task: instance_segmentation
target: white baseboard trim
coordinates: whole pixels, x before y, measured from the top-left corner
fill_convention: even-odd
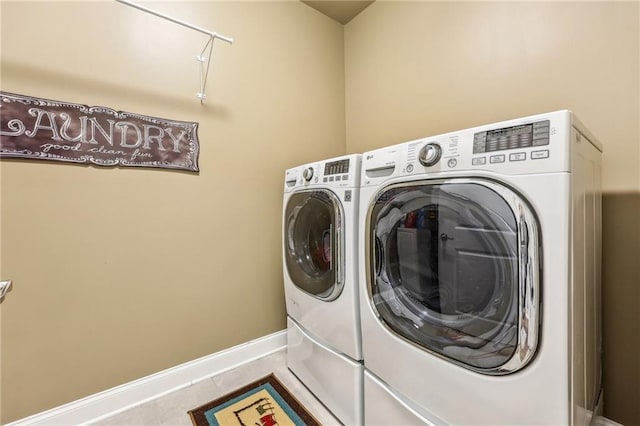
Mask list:
[[[81,399],[8,424],[7,426],[58,425],[80,425],[90,423],[108,417],[164,395],[189,386],[193,384],[282,349],[286,348],[286,330],[283,330],[168,369]]]

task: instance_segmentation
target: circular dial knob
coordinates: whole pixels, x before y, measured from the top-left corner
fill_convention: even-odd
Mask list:
[[[420,150],[418,158],[421,164],[425,166],[432,166],[436,164],[440,160],[441,156],[442,150],[439,144],[435,143],[428,143]]]
[[[303,177],[306,181],[310,181],[312,178],[314,174],[314,172],[313,168],[309,167],[310,168],[306,168],[303,172]]]

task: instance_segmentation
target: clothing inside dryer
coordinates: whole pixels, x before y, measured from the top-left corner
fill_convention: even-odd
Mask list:
[[[516,349],[518,324],[518,240],[516,219],[509,205],[499,194],[486,186],[474,183],[425,183],[392,188],[379,196],[372,211],[370,234],[374,252],[373,271],[374,281],[370,287],[373,304],[380,316],[392,330],[422,347],[443,356],[480,369],[490,369],[500,366],[510,359]]]

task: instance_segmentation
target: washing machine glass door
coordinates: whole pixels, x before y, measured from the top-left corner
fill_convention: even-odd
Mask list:
[[[342,269],[342,252],[343,224],[341,203],[333,191],[321,190],[295,192],[290,198],[285,209],[285,260],[288,273],[293,283],[300,289],[316,298],[328,301],[333,300],[339,296],[343,288]]]
[[[425,181],[391,186],[380,192],[369,210],[367,226],[368,276],[370,301],[382,322],[393,332],[423,349],[469,369],[487,374],[507,374],[523,367],[533,358],[538,340],[539,285],[538,280],[538,222],[529,207],[515,192],[495,182],[482,180],[452,179],[444,181]]]

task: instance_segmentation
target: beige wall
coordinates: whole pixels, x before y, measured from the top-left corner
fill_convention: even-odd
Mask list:
[[[379,0],[345,26],[345,66],[347,133],[347,152],[360,152],[425,136],[520,116],[566,108],[573,110],[603,142],[604,230],[603,300],[604,304],[605,397],[606,415],[627,425],[640,424],[638,407],[640,343],[639,285],[640,267],[636,259],[640,248],[640,109],[639,6],[637,2],[615,3],[536,2],[532,3],[498,2],[393,2]]]
[[[283,169],[303,162],[345,154],[343,27],[299,2],[220,2],[144,3],[149,7],[234,38],[234,45],[216,42],[204,106],[197,99],[199,68],[195,58],[207,42],[205,36],[115,2],[2,2],[2,90],[199,123],[200,174],[156,170],[101,168],[42,162],[2,161],[2,278],[14,280],[14,288],[2,305],[2,422],[13,420],[285,328],[285,315],[281,267],[281,206]]]

